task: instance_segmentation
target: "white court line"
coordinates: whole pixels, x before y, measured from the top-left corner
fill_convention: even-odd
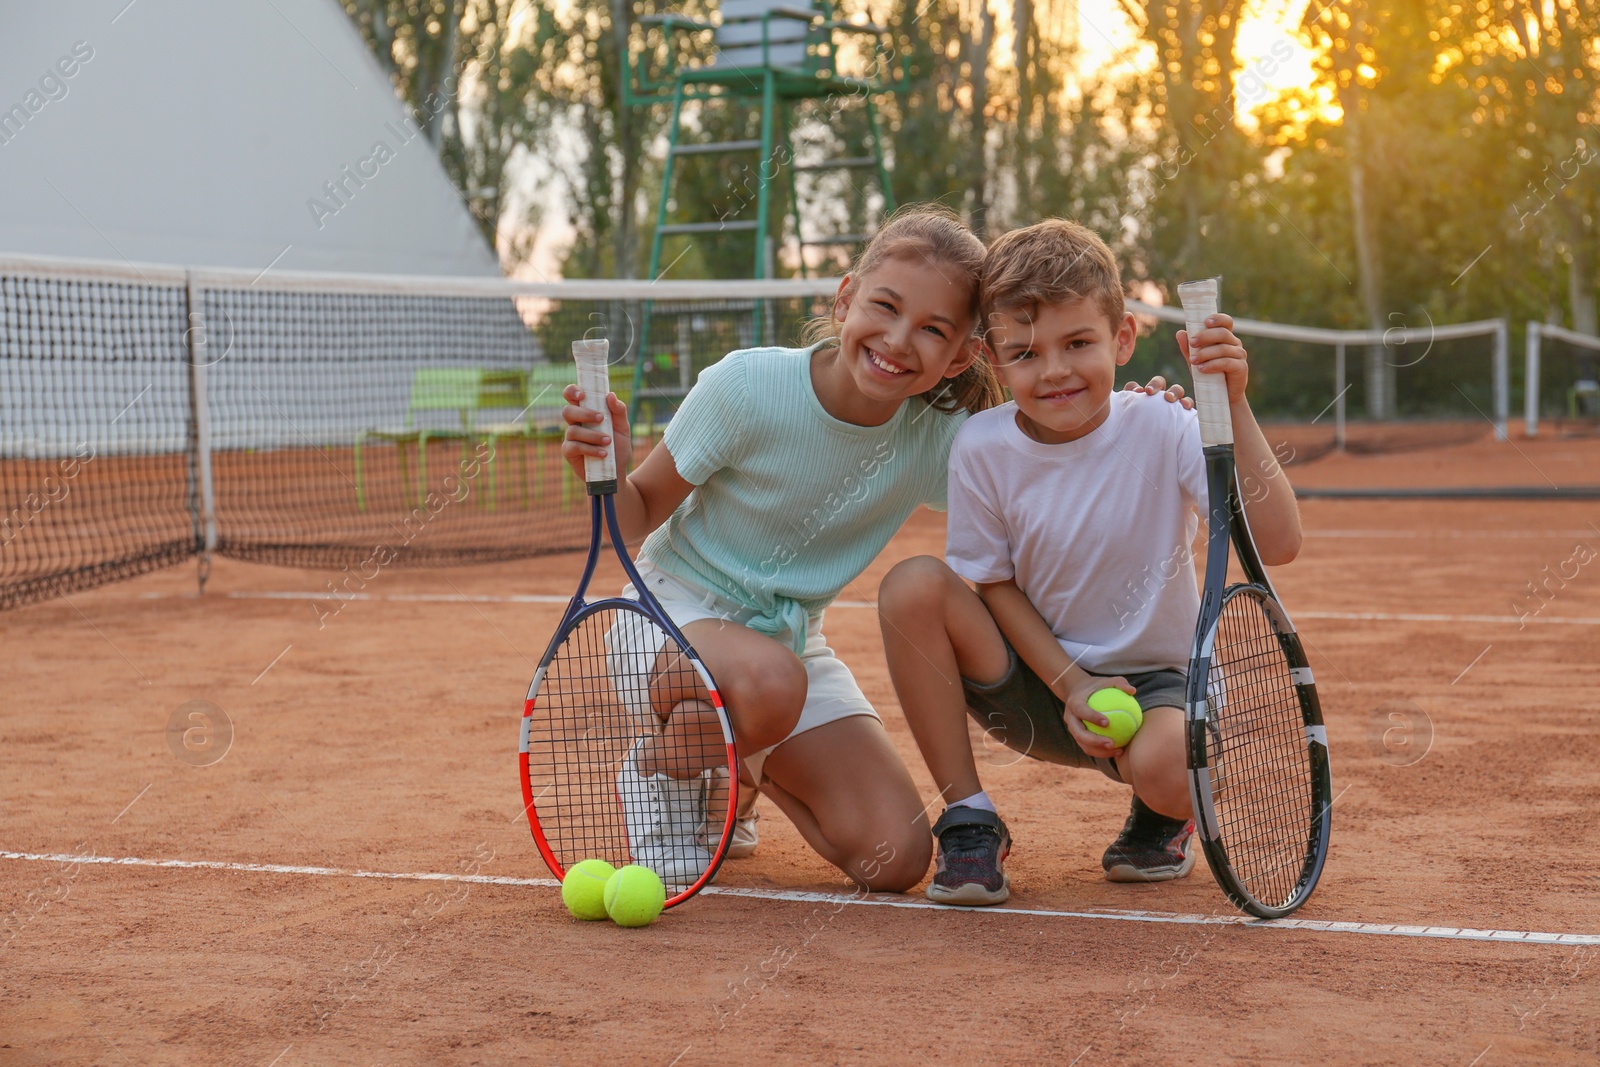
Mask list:
[[[458,593],[444,594],[348,594],[337,597],[328,593],[289,591],[237,591],[222,594],[225,598],[306,601],[372,601],[438,603],[516,603],[565,605],[571,601],[571,595],[516,594],[464,596]],[[131,599],[159,600],[164,599],[200,599],[193,593],[146,592],[138,594]],[[860,609],[876,609],[876,602],[840,599],[833,602],[831,606]]]
[[[1089,912],[999,907],[976,909],[937,904],[898,896],[826,893],[810,891],[709,887],[702,894],[789,902],[891,907],[901,909],[947,911],[979,916],[1001,915],[1183,925],[1224,925],[1324,933],[1340,933],[1417,938],[1528,944],[1600,945],[1600,934],[1500,930],[1299,919],[1259,920],[1240,915],[1196,915],[1113,909]],[[54,863],[218,870],[253,873],[411,881],[435,881],[549,888],[560,887],[555,879],[420,872],[385,872],[291,865],[65,854],[40,854],[0,850],[0,859]]]
[[[1493,615],[1460,615],[1417,613],[1347,612],[1295,611],[1295,617],[1331,620],[1371,621],[1438,622],[1463,622],[1501,624],[1536,624],[1559,625],[1600,626],[1600,617],[1528,617]]]
[[[1564,539],[1588,537],[1594,532],[1586,529],[1572,530],[1398,530],[1373,529],[1319,529],[1303,531],[1306,538],[1393,539]]]
[[[1501,615],[1358,612],[1324,612],[1296,610],[1294,617],[1325,620],[1423,622],[1600,626],[1600,617],[1561,617]],[[498,603],[567,604],[571,596],[522,594],[464,596],[453,594],[351,594],[337,599],[347,601],[381,601],[405,603]],[[327,593],[283,591],[279,592],[257,592],[241,591],[223,594],[226,598],[304,601],[330,601],[336,599]],[[874,601],[839,599],[829,606],[844,609],[876,609]],[[194,593],[140,593],[136,599],[195,599]]]

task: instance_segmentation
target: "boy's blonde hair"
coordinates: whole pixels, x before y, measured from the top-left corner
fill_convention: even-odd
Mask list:
[[[844,295],[854,295],[862,276],[892,259],[920,260],[968,282],[971,294],[965,313],[977,331],[979,279],[986,259],[982,241],[956,213],[943,205],[930,203],[905,206],[894,213],[876,232],[853,265]],[[944,381],[919,397],[937,410],[948,413],[964,409],[973,413],[999,404],[1004,396],[989,362],[980,358],[954,379]],[[838,337],[839,323],[834,313],[835,301],[827,314],[811,320],[802,331],[803,343],[812,344]]]
[[[996,311],[1035,313],[1040,306],[1081,299],[1090,301],[1105,315],[1114,330],[1121,325],[1125,311],[1124,292],[1116,259],[1104,241],[1093,231],[1073,220],[1053,218],[1001,235],[989,248],[980,279],[979,302],[985,328]]]

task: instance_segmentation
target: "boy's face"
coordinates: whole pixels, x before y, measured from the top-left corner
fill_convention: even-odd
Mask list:
[[[1038,307],[994,312],[989,318],[987,339],[999,377],[1017,402],[1019,426],[1031,437],[1044,443],[1062,443],[1083,437],[1106,421],[1117,368],[1131,359],[1137,332],[1131,313],[1114,325],[1094,303],[1082,298]]]

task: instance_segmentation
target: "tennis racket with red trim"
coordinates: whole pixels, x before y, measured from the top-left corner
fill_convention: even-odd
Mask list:
[[[528,689],[521,726],[520,767],[525,807],[537,848],[558,879],[578,861],[596,857],[617,866],[633,862],[654,869],[667,886],[667,908],[687,900],[714,878],[732,837],[737,799],[737,756],[732,730],[713,677],[640,578],[624,546],[613,503],[618,479],[613,456],[585,459],[585,479],[592,506],[591,541],[582,577]],[[609,426],[607,341],[573,342],[584,406],[605,414]],[[637,598],[585,598],[607,535]]]
[[[1194,395],[1207,469],[1209,502],[1207,563],[1189,673],[1186,710],[1190,790],[1198,835],[1216,881],[1235,905],[1258,918],[1280,918],[1297,909],[1314,891],[1326,859],[1330,837],[1331,782],[1327,738],[1311,670],[1295,630],[1260,561],[1238,493],[1229,396],[1224,375],[1193,373]],[[1205,329],[1205,318],[1218,312],[1218,278],[1178,286],[1190,339]],[[1230,540],[1246,581],[1227,583]]]

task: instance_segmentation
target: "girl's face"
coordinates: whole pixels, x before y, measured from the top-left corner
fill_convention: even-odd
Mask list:
[[[847,277],[836,300],[835,315],[839,322],[839,355],[855,387],[866,399],[883,402],[900,401],[927,392],[945,379],[956,377],[970,365],[979,353],[969,313],[971,286],[951,268],[927,260],[890,258],[857,278],[854,292],[846,293]]]

